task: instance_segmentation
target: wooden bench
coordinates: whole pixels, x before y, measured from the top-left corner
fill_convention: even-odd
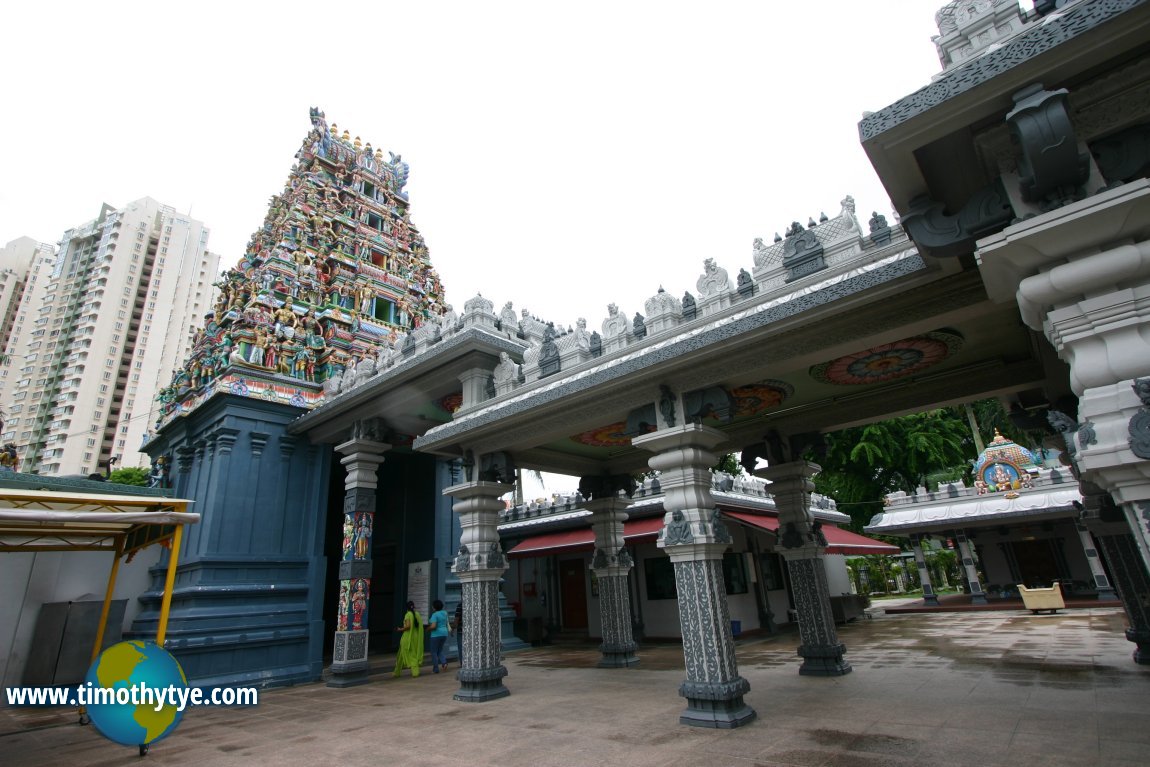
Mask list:
[[[1065,608],[1065,604],[1058,581],[1054,581],[1052,586],[1048,588],[1027,588],[1020,584],[1018,588],[1023,600],[1025,608],[1037,614],[1044,611],[1054,614],[1057,610]]]

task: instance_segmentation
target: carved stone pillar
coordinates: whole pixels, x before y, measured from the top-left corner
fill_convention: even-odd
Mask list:
[[[637,645],[633,638],[631,610],[629,595],[629,574],[633,566],[632,558],[624,546],[623,526],[627,516],[625,510],[629,503],[626,499],[617,496],[594,499],[585,503],[584,507],[592,512],[592,528],[595,534],[595,551],[591,565],[597,579],[603,642],[600,647],[602,655],[598,667],[626,667],[638,664]]]
[[[732,540],[711,497],[711,468],[718,458],[712,449],[726,438],[721,431],[698,424],[667,427],[632,439],[632,445],[655,453],[648,465],[660,472],[659,481],[664,493],[665,523],[657,545],[669,555],[674,566],[687,678],[679,689],[688,702],[679,723],[695,726],[732,729],[752,721],[757,713],[742,701],[751,686],[738,673],[722,569],[722,555]]]
[[[1097,535],[1097,539],[1115,576],[1117,589],[1130,623],[1125,633],[1127,639],[1137,645],[1132,658],[1139,664],[1150,664],[1150,577],[1140,555],[1135,537],[1125,532]]]
[[[984,605],[988,603],[986,597],[979,580],[977,569],[973,556],[973,552],[964,530],[955,530],[955,538],[964,572],[971,596],[971,603],[977,605]]]
[[[1140,550],[1143,563],[1150,570],[1150,520],[1142,515],[1150,505],[1150,308],[1150,180],[1138,179],[1023,221],[983,241],[977,254],[990,297],[1000,301],[1016,300],[1025,324],[1047,336],[1060,358],[1070,365],[1070,384],[1079,401],[1076,426],[1063,430],[1082,480],[1096,484],[1110,493],[1122,509]]]
[[[938,598],[933,588],[928,568],[927,568],[921,544],[922,536],[918,535],[912,534],[910,538],[923,592],[925,606],[938,606],[939,602]]]
[[[346,687],[366,683],[368,679],[368,613],[372,573],[371,540],[376,502],[377,471],[391,445],[367,439],[353,439],[336,446],[336,452],[343,454],[341,462],[346,468],[342,557],[339,568],[340,589],[331,674],[327,684],[331,687]]]
[[[1112,600],[1118,597],[1112,587],[1103,567],[1090,532],[1085,523],[1076,520],[1075,524],[1082,547],[1092,573],[1093,583],[1098,593],[1098,600]]]
[[[501,662],[499,584],[507,563],[500,545],[497,527],[499,512],[505,507],[501,497],[511,490],[512,486],[502,482],[470,481],[446,488],[443,493],[454,498],[453,509],[459,515],[461,526],[461,542],[452,567],[461,584],[463,607],[463,655],[457,677],[462,685],[453,698],[465,702],[484,702],[511,694],[502,681],[508,672]]]
[[[1097,543],[1114,579],[1114,586],[1126,612],[1129,626],[1125,633],[1127,639],[1137,645],[1133,657],[1138,664],[1150,664],[1150,576],[1140,554],[1139,545],[1128,524],[1126,514],[1109,493],[1091,482],[1083,481],[1079,483],[1086,506],[1081,519]]]
[[[822,469],[816,464],[804,460],[767,466],[754,473],[771,483],[768,487],[779,513],[779,552],[787,563],[798,620],[801,642],[798,653],[804,660],[799,670],[801,675],[824,676],[840,676],[852,672],[852,665],[844,658],[845,647],[838,639],[832,611],[824,561],[826,542],[811,511],[811,494],[815,488],[811,478]]]

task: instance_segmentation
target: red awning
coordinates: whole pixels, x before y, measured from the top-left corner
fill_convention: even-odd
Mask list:
[[[593,549],[594,539],[594,532],[588,528],[568,530],[534,536],[523,540],[507,552],[508,556],[517,557],[532,555],[539,556],[547,553],[587,551]]]
[[[551,553],[592,551],[594,547],[594,534],[591,527],[542,534],[524,539],[507,552],[510,557],[542,556]],[[850,555],[886,555],[899,553],[900,548],[830,525],[823,525],[822,531],[828,542],[827,553]],[[637,543],[656,539],[663,524],[663,516],[636,519],[624,522],[624,538],[627,543]],[[779,522],[777,517],[730,510],[722,512],[724,516],[734,521],[775,534],[778,530]]]
[[[777,517],[759,515],[747,512],[729,511],[723,511],[723,516],[744,524],[763,530],[774,533],[778,530],[779,522]]]
[[[828,542],[827,553],[850,555],[884,555],[899,554],[900,548],[857,534],[851,531],[823,524],[822,531]],[[747,512],[723,511],[724,516],[741,523],[776,534],[780,523],[777,517],[759,515]]]
[[[853,555],[892,555],[900,553],[900,547],[866,537],[848,530],[824,525],[822,531],[828,542],[827,553]]]
[[[624,540],[629,543],[636,543],[656,539],[663,526],[663,514],[658,516],[634,520],[629,520],[624,523]]]
[[[541,556],[550,553],[591,551],[594,547],[594,533],[589,527],[580,529],[541,534],[523,540],[506,553],[511,557]],[[663,525],[663,517],[661,516],[625,521],[624,526],[624,540],[628,543],[637,543],[656,539]]]

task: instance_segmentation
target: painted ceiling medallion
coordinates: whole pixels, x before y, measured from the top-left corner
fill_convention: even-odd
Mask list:
[[[625,432],[627,426],[625,421],[621,421],[571,436],[572,440],[578,443],[594,447],[616,447],[630,445],[631,439]]]
[[[792,386],[782,381],[768,380],[744,386],[732,388],[731,393],[735,401],[734,417],[738,418],[754,415],[780,405],[786,399],[792,395],[794,390]]]
[[[814,379],[827,383],[839,385],[862,385],[883,382],[914,374],[939,363],[951,356],[961,348],[963,341],[962,336],[952,331],[934,331],[844,356],[832,361],[815,366],[810,369],[810,374]]]

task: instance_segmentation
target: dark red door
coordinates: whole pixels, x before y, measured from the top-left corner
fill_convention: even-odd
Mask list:
[[[564,629],[584,629],[588,628],[586,585],[587,569],[583,559],[561,561],[559,565],[561,595],[562,603],[562,620]]]

